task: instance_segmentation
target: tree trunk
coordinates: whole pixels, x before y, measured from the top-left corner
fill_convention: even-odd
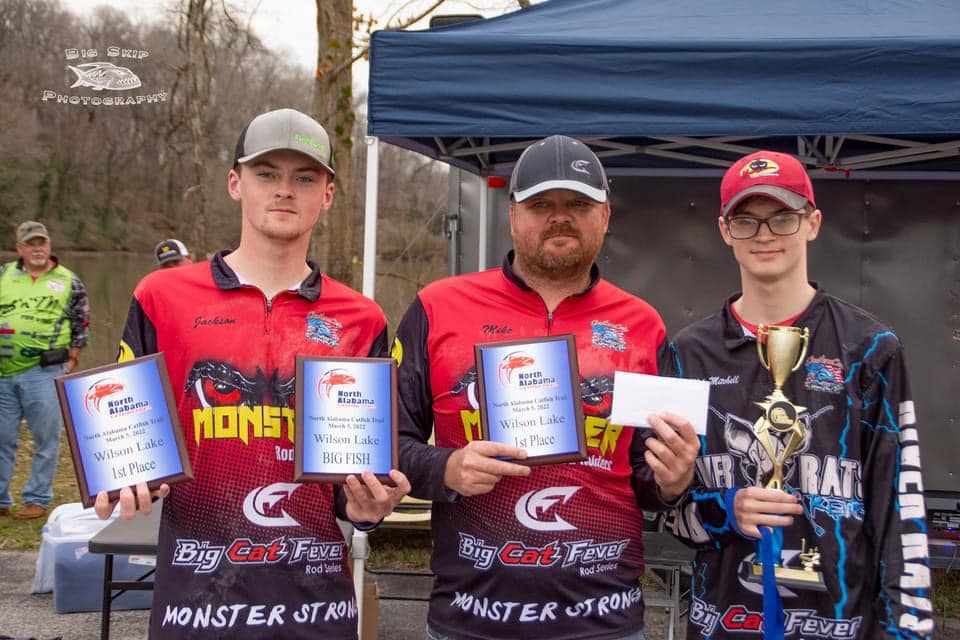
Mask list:
[[[352,185],[352,142],[351,133],[355,117],[352,106],[352,70],[349,62],[352,56],[353,20],[352,0],[316,0],[317,13],[318,53],[314,99],[314,115],[330,135],[334,160],[336,193],[333,204],[314,237],[314,256],[325,273],[351,286],[356,286],[356,276],[353,262],[355,242],[351,221],[355,200]]]
[[[207,221],[208,207],[206,185],[208,177],[205,150],[208,144],[208,137],[203,125],[203,115],[211,93],[211,78],[207,47],[207,41],[212,27],[212,8],[207,0],[181,0],[178,38],[179,47],[184,57],[184,65],[177,71],[183,78],[183,118],[189,132],[192,175],[192,185],[186,189],[181,205],[185,210],[189,210],[195,221],[191,227],[190,246],[195,255],[204,255],[207,249]]]

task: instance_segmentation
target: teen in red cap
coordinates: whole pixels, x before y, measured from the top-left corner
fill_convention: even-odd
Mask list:
[[[824,216],[815,204],[812,184],[803,166],[793,156],[762,150],[734,162],[721,181],[720,234],[739,264],[742,290],[728,298],[721,311],[681,331],[674,344],[675,365],[680,376],[712,380],[709,420],[694,485],[670,520],[674,533],[698,548],[687,637],[721,639],[761,633],[767,638],[927,638],[933,629],[917,427],[901,342],[890,328],[866,312],[823,291],[807,277],[807,246],[818,236]],[[774,460],[754,431],[764,418],[763,400],[774,390],[771,374],[760,362],[756,343],[759,325],[789,325],[810,330],[807,352],[782,388],[796,412],[787,419],[803,433],[799,446],[783,465],[783,490],[765,488],[774,472]],[[790,581],[781,573],[777,582],[759,580],[753,567],[767,553],[770,563],[805,571],[799,554],[803,555],[819,579]],[[781,460],[788,432],[771,431],[774,456]],[[759,538],[769,536],[770,546],[758,545]]]

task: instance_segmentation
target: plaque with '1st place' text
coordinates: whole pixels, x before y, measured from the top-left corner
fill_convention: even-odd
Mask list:
[[[151,489],[192,479],[192,470],[184,443],[173,394],[162,353],[57,377],[55,382],[83,505],[92,506],[99,492],[106,491],[111,499],[116,499],[122,488],[144,482]]]

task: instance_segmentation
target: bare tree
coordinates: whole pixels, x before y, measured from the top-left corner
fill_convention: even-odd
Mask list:
[[[330,134],[336,174],[336,195],[333,206],[323,220],[323,228],[316,236],[315,255],[324,271],[333,277],[354,286],[352,265],[354,252],[353,234],[349,223],[354,204],[352,184],[352,133],[355,116],[352,106],[352,68],[354,19],[351,0],[317,0],[318,58],[314,91],[314,113]]]

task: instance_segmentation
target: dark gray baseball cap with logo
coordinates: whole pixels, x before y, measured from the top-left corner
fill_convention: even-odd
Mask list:
[[[609,189],[605,172],[598,158],[588,146],[572,137],[553,135],[531,145],[524,150],[514,167],[510,183],[510,195],[518,202],[549,190],[562,189],[577,192],[597,202],[603,203],[607,201]]]
[[[267,153],[278,150],[291,150],[299,152],[316,161],[333,175],[332,152],[328,134],[322,126],[312,118],[294,109],[285,108],[268,112],[255,117],[244,129],[241,133],[236,146],[233,166],[247,163]]]

